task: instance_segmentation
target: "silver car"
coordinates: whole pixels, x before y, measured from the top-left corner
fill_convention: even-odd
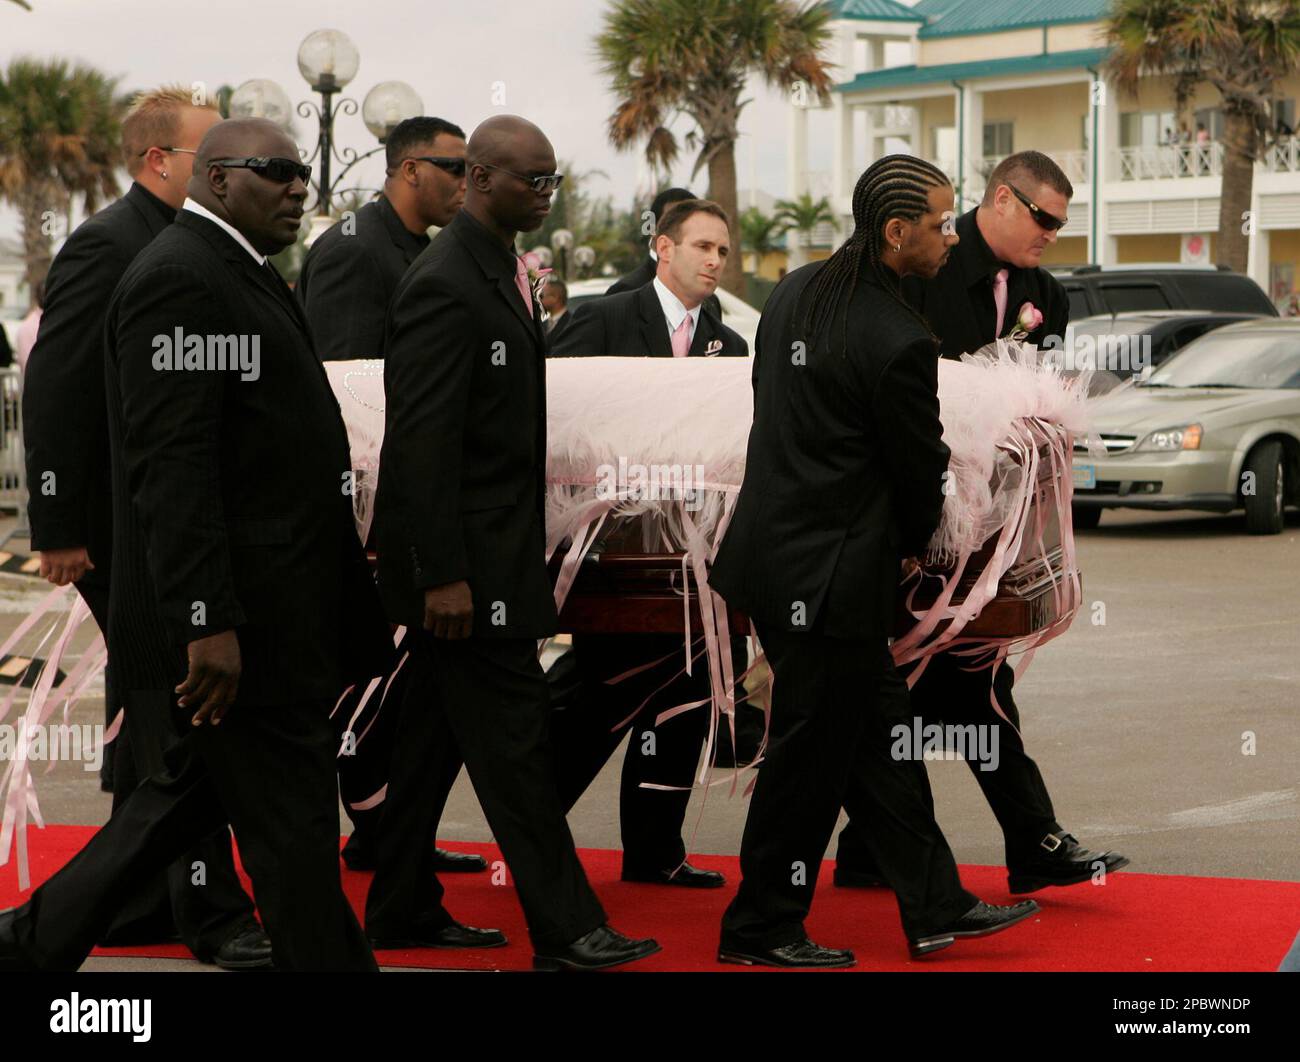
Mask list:
[[[1091,454],[1082,441],[1076,441],[1073,465],[1075,527],[1095,527],[1105,507],[1162,510],[1189,509],[1222,512],[1244,509],[1249,532],[1272,535],[1283,530],[1285,507],[1300,504],[1300,319],[1264,319],[1225,326],[1193,341],[1144,379],[1092,400],[1093,425],[1105,449],[1105,457]]]

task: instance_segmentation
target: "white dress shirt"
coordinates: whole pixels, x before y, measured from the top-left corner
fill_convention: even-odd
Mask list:
[[[227,222],[193,199],[187,197],[181,209],[193,212],[217,225],[225,231],[249,253],[259,265],[264,265],[266,261],[266,256],[259,253],[240,232]]]
[[[694,333],[698,325],[700,306],[688,311],[678,298],[656,276],[652,282],[655,291],[659,299],[667,324],[670,338],[688,315],[691,319],[691,325],[688,331],[688,340],[693,340]]]

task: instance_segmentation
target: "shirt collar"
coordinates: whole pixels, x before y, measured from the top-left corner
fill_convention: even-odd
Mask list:
[[[958,219],[957,228],[960,239],[956,251],[962,267],[963,279],[968,287],[981,280],[991,278],[1001,269],[1007,267],[994,254],[980,231],[976,218],[978,206]]]
[[[417,255],[431,242],[427,233],[415,234],[408,229],[386,196],[381,195],[376,200],[377,208],[383,220],[390,237],[397,246],[412,256]]]
[[[138,195],[153,209],[169,224],[174,220],[177,212],[166,203],[138,182],[133,182],[132,188],[138,191]]]
[[[657,275],[652,282],[667,322],[670,335],[675,333],[685,317],[689,316],[692,320],[691,331],[692,336],[698,324],[700,305],[688,311],[678,298],[664,285]]]
[[[223,230],[252,256],[259,265],[264,265],[267,260],[266,256],[258,253],[244,235],[226,221],[196,201],[187,197],[181,209],[192,212],[219,226]]]

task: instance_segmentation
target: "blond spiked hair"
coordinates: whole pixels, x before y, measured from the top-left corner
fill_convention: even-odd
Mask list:
[[[215,101],[197,86],[189,88],[178,85],[164,85],[159,88],[139,93],[134,98],[122,123],[122,147],[128,173],[135,176],[144,164],[143,155],[152,147],[172,147],[179,132],[181,114],[184,108],[217,109]]]

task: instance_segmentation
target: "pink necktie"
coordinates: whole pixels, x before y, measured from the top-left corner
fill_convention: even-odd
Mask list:
[[[683,319],[681,323],[671,336],[672,351],[674,357],[685,357],[689,355],[691,318],[688,313]]]
[[[996,325],[995,338],[1001,337],[1008,296],[1007,280],[1009,275],[1009,269],[1003,268],[996,273],[993,283],[993,292],[996,310]]]
[[[527,268],[523,260],[516,255],[516,271],[515,278],[517,286],[528,310],[530,317],[534,315],[532,293],[529,283]]]

